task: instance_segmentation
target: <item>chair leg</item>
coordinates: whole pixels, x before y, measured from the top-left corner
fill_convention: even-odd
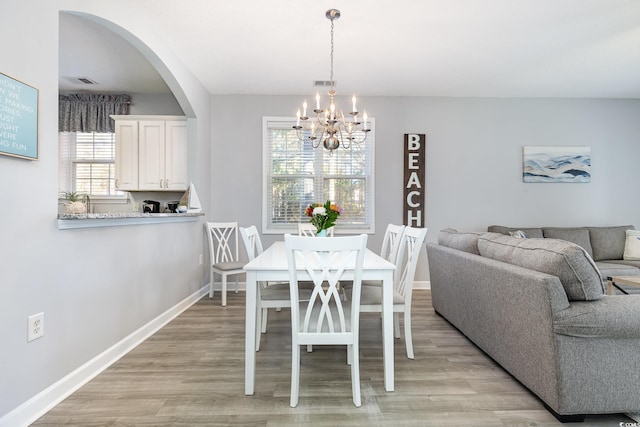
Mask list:
[[[209,298],[213,298],[214,291],[215,275],[215,274],[212,270],[210,275],[209,294]]]
[[[300,360],[300,346],[292,343],[292,369],[291,384],[291,388],[290,407],[296,407],[298,403],[299,393],[299,382]]]
[[[227,276],[226,274],[222,274],[222,306],[226,306],[227,304]]]
[[[404,311],[404,327],[405,341],[407,353],[407,358],[414,360],[414,355],[412,343],[411,320],[411,315],[410,311]]]
[[[237,295],[238,291],[238,284],[239,278],[238,280],[239,275],[237,273],[235,276],[235,292]]]
[[[347,346],[351,351],[352,358],[351,363],[352,389],[353,398],[353,402],[356,407],[360,407],[361,405],[360,383],[359,366],[359,347],[357,342],[352,345]]]
[[[263,308],[262,311],[261,315],[262,317],[262,326],[260,332],[264,334],[266,331],[268,315],[268,308]]]
[[[396,338],[401,338],[400,331],[399,314],[400,313],[397,312],[393,313],[394,319],[394,337]]]

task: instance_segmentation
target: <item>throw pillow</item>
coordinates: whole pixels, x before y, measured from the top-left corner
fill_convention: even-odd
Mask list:
[[[500,233],[506,235],[510,232],[519,230],[524,232],[528,238],[544,238],[542,228],[537,228],[515,227],[509,227],[497,225],[492,225],[487,228],[487,232]]]
[[[509,232],[509,235],[516,238],[527,238],[526,234],[521,230],[515,230],[517,231],[513,231]]]
[[[626,230],[626,238],[624,251],[623,256],[623,260],[640,260],[640,231],[634,230]]]

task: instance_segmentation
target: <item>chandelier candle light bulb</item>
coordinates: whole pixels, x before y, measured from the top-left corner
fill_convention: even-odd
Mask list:
[[[324,148],[328,150],[330,155],[340,146],[346,149],[351,147],[352,141],[360,144],[365,142],[368,132],[366,111],[364,115],[364,122],[361,129],[358,120],[357,99],[354,93],[351,99],[352,103],[352,111],[348,113],[352,119],[345,118],[345,114],[335,103],[335,95],[333,70],[334,56],[334,21],[340,17],[340,11],[334,9],[326,10],[325,16],[331,21],[330,81],[329,100],[329,107],[325,110],[320,107],[320,93],[315,94],[316,107],[313,111],[317,116],[310,120],[307,114],[307,100],[303,102],[302,115],[299,108],[296,115],[297,119],[294,128],[300,141],[309,140],[314,148],[319,148],[321,141]]]

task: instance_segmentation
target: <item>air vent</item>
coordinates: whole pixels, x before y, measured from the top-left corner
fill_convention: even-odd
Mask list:
[[[82,83],[84,84],[93,85],[98,83],[88,78],[84,77],[78,77],[77,80]]]
[[[98,84],[97,82],[87,77],[63,77],[70,82],[75,84],[90,85],[94,85]]]
[[[329,80],[316,80],[313,82],[313,86],[316,87],[331,87],[331,81]],[[336,85],[336,81],[334,81],[333,84],[334,88]]]

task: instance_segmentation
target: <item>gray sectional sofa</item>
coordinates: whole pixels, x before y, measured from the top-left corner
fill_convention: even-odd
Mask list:
[[[534,237],[534,229],[519,229],[532,238],[518,238],[494,232],[459,232],[449,229],[440,232],[437,243],[427,243],[432,299],[434,310],[443,317],[538,397],[560,421],[581,421],[588,414],[639,412],[640,408],[640,295],[605,295],[602,267],[608,273],[631,275],[634,267],[640,273],[637,265],[623,264],[618,239],[624,232],[625,227],[588,227],[587,234],[591,251],[564,239],[545,237],[544,229],[538,229],[542,235]],[[499,229],[494,226],[492,230],[506,232],[514,230]],[[586,234],[579,230],[573,237]]]

